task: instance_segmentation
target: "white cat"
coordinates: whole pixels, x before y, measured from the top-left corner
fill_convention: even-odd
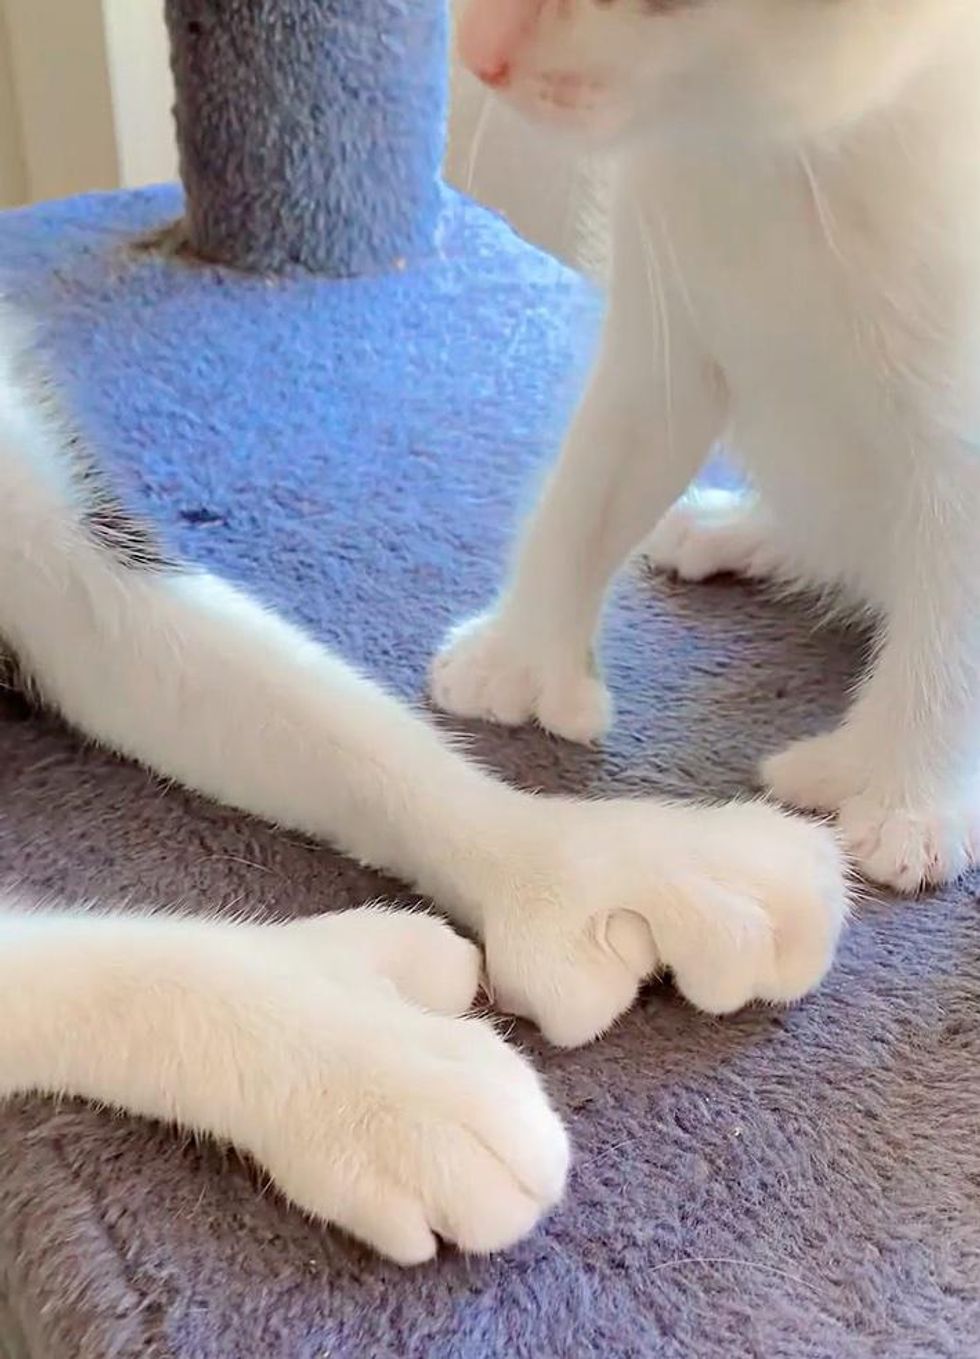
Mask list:
[[[358,859],[404,877],[484,941],[490,988],[501,1007],[534,1019],[557,1044],[581,1044],[603,1031],[632,1001],[643,978],[666,968],[693,1003],[720,1013],[759,999],[792,1001],[820,982],[831,960],[846,905],[841,862],[831,833],[762,805],[685,809],[649,802],[582,803],[515,792],[463,759],[425,722],[298,631],[217,578],[167,561],[148,532],[126,516],[67,424],[34,389],[33,362],[7,314],[0,311],[0,633],[39,696],[92,739],[216,799],[333,842]],[[468,1011],[481,978],[479,950],[431,916],[367,909],[281,925],[75,911],[39,911],[0,901],[0,1095],[33,1089],[71,1092],[230,1139],[255,1156],[292,1200],[406,1264],[430,1257],[438,1236],[478,1252],[504,1246],[526,1232],[562,1194],[569,1154],[565,1133],[529,1063]]]
[[[638,546],[653,564],[695,580],[723,570],[805,587],[870,613],[879,628],[872,663],[841,726],[766,759],[763,780],[785,802],[838,814],[845,845],[868,876],[908,891],[949,880],[977,861],[980,845],[980,11],[974,0],[471,0],[459,33],[463,57],[480,77],[531,116],[613,151],[612,270],[604,338],[589,388],[495,609],[457,631],[434,666],[433,695],[449,711],[515,723],[531,718],[574,741],[598,738],[610,719],[610,700],[592,662],[592,643],[610,577]],[[753,492],[677,499],[722,436],[742,461]]]

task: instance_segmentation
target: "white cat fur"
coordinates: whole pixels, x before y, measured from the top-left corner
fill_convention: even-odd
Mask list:
[[[354,857],[405,878],[484,942],[489,987],[500,1006],[531,1018],[558,1044],[586,1043],[630,1005],[643,978],[668,967],[692,1002],[721,1013],[752,1000],[791,1001],[818,983],[830,963],[846,905],[840,857],[830,833],[762,805],[678,808],[653,802],[581,803],[514,792],[462,757],[431,726],[295,628],[208,573],[168,564],[111,524],[118,511],[81,465],[78,447],[33,389],[32,363],[9,313],[0,312],[0,632],[43,701],[88,737],[202,793],[266,819],[329,840]],[[570,1155],[566,1134],[529,1063],[483,1020],[465,1017],[481,978],[479,951],[432,916],[367,909],[286,924],[263,925],[155,914],[29,908],[10,898],[0,902],[0,1096],[36,1089],[80,1095],[228,1139],[252,1154],[294,1202],[405,1264],[430,1258],[439,1237],[478,1252],[506,1246],[526,1232],[562,1195]]]
[[[907,891],[945,882],[977,862],[980,832],[980,8],[969,0],[471,0],[460,27],[462,51],[473,71],[531,116],[609,150],[613,180],[611,278],[605,331],[591,382],[498,600],[489,613],[457,630],[434,665],[433,695],[449,711],[515,723],[531,718],[574,741],[600,738],[610,718],[610,700],[591,656],[609,578],[634,551],[692,580],[725,570],[813,589],[868,614],[877,628],[873,658],[842,724],[764,760],[762,778],[784,802],[837,814],[845,846],[868,876]],[[745,495],[682,496],[717,439],[732,448],[752,486]]]

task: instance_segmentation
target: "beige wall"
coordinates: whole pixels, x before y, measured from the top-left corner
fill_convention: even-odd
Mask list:
[[[6,204],[173,178],[176,162],[170,116],[171,89],[161,0],[0,0],[0,199]]]
[[[87,189],[112,187],[116,177],[116,159],[111,104],[102,35],[101,0],[4,0],[12,90],[16,101],[28,195],[33,199],[52,197]]]
[[[15,206],[25,201],[27,194],[26,171],[23,158],[22,141],[17,104],[12,82],[12,73],[5,11],[0,7],[0,207]]]
[[[119,183],[132,186],[172,179],[177,176],[177,160],[171,113],[173,95],[167,36],[163,15],[163,0],[102,0],[108,63],[113,103],[119,162]]]

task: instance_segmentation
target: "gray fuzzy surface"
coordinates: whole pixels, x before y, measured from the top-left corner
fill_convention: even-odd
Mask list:
[[[448,17],[444,0],[165,0],[176,90],[175,116],[182,177],[189,196],[183,230],[191,250],[203,258],[254,270],[277,272],[293,265],[338,277],[390,270],[398,259],[413,260],[432,251],[441,198],[438,176],[442,150]]]
[[[654,987],[604,1042],[581,1052],[555,1052],[518,1026],[572,1131],[578,1155],[566,1206],[527,1242],[491,1261],[445,1256],[406,1274],[285,1207],[236,1154],[135,1119],[43,1099],[17,1100],[0,1115],[0,1316],[28,1359],[796,1359],[967,1359],[980,1353],[980,935],[975,879],[925,901],[869,897],[846,936],[836,970],[819,994],[788,1014],[752,1009],[722,1023],[692,1012],[668,990]],[[516,242],[498,222],[456,203],[446,212],[443,261],[390,279],[338,285],[306,278],[265,283],[128,253],[126,240],[180,211],[172,193],[146,193],[15,213],[0,221],[0,252],[13,292],[37,314],[87,427],[177,550],[244,583],[410,698],[420,695],[426,661],[448,623],[484,603],[496,584],[513,519],[565,418],[597,311],[594,298],[560,268]],[[748,788],[758,755],[833,719],[860,660],[860,639],[812,631],[804,611],[733,583],[686,587],[627,574],[610,610],[603,651],[620,716],[603,750],[583,751],[534,731],[471,730],[475,750],[512,781],[567,792],[730,796]],[[402,890],[316,845],[226,811],[87,747],[53,721],[26,719],[11,702],[0,719],[0,873],[37,893],[306,914]]]

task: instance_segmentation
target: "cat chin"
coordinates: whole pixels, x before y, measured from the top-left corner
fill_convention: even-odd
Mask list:
[[[549,136],[581,153],[600,153],[613,151],[627,140],[634,127],[634,119],[621,106],[608,103],[588,107],[560,105],[519,87],[507,94],[503,101],[526,121],[540,129]]]

